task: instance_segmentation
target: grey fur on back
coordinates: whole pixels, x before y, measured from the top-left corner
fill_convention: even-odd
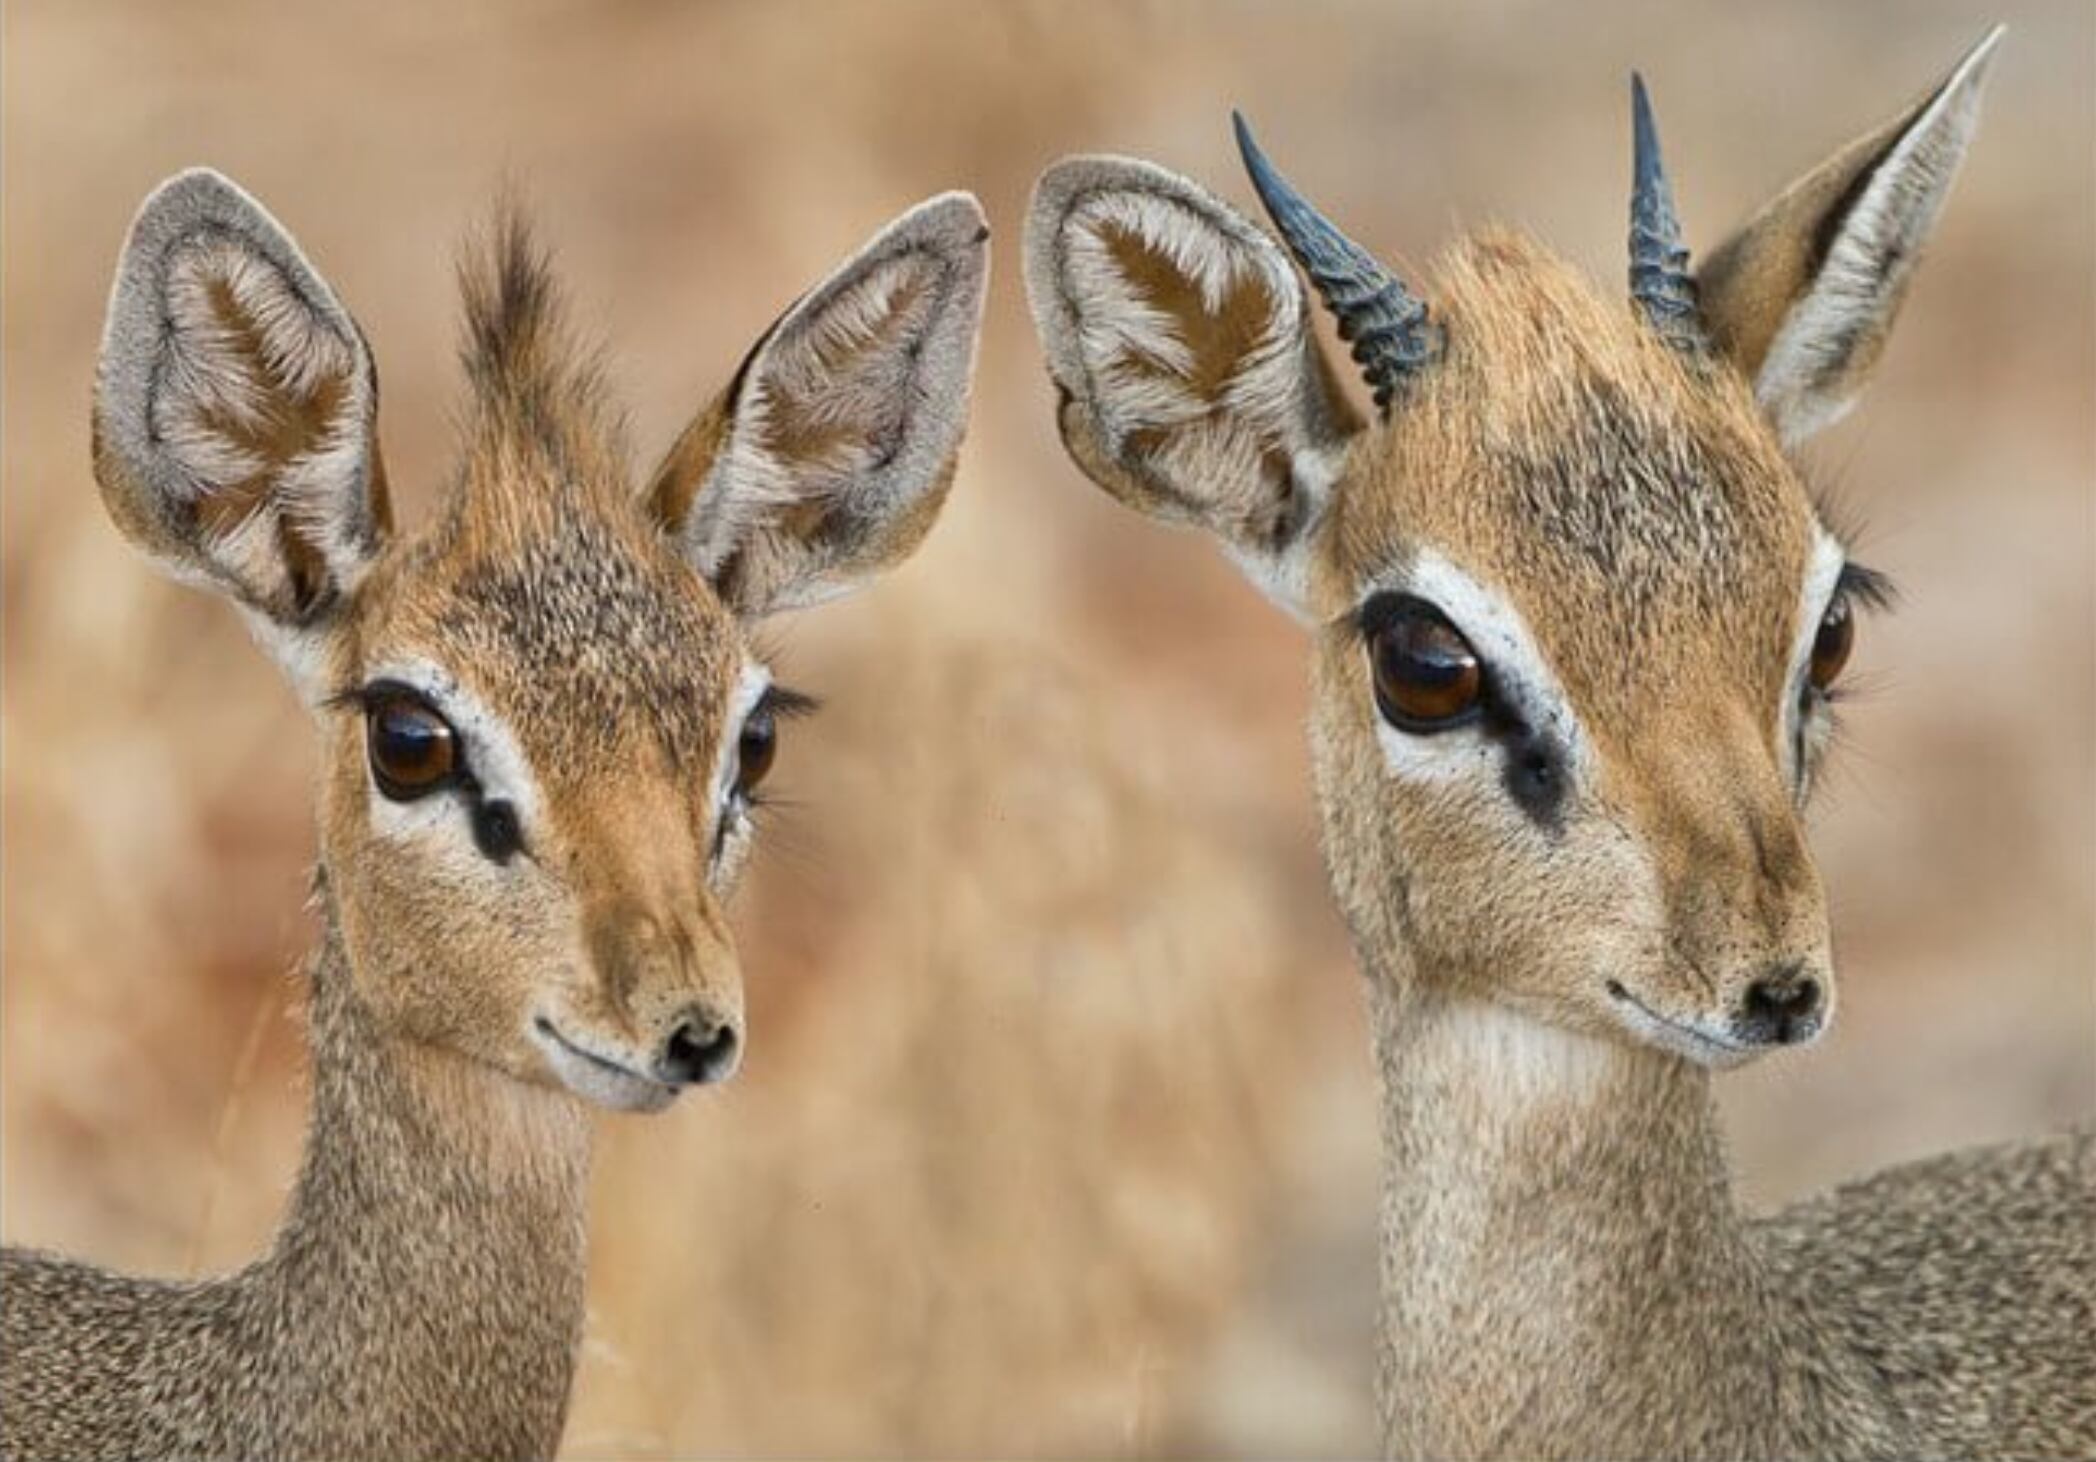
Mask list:
[[[1750,1237],[1827,1351],[1851,1357],[1874,1381],[1877,1395],[1898,1420],[1885,1423],[1889,1452],[1906,1455],[2087,1456],[2096,1439],[2096,1133],[2077,1131],[2038,1142],[1967,1150],[1895,1167],[1806,1201],[1750,1226]]]

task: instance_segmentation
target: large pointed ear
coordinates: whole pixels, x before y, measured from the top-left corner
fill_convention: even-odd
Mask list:
[[[1714,343],[1740,365],[1785,441],[1795,442],[1837,419],[1850,406],[1879,357],[1924,242],[1932,229],[1976,129],[1983,82],[2003,29],[1997,26],[1930,93],[1900,118],[1852,143],[1786,189],[1710,257],[1697,276],[1703,312]]]
[[[748,619],[834,597],[909,556],[927,534],[951,483],[966,422],[988,270],[987,224],[975,198],[952,192],[923,203],[886,227],[845,264],[787,311],[761,339],[722,396],[687,427],[651,480],[647,497],[654,513],[733,610]]]
[[[302,673],[330,613],[353,591],[389,529],[389,510],[375,436],[377,385],[370,354],[354,321],[288,235],[255,200],[217,172],[198,169],[170,178],[147,199],[132,226],[114,284],[100,358],[93,415],[95,472],[108,510],[124,533],[179,577],[216,587],[234,598],[293,673]]]
[[[1055,164],[1036,185],[1024,243],[1028,296],[1059,397],[1059,426],[1076,464],[1114,497],[1155,518],[1205,527],[1268,595],[1298,614],[1306,613],[1308,541],[1335,479],[1345,442],[1361,423],[1333,378],[1312,331],[1308,296],[1287,256],[1261,229],[1195,184],[1143,161],[1083,156]]]

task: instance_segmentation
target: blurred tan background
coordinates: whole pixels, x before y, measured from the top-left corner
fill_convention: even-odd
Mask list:
[[[1199,542],[1139,524],[1064,461],[1018,280],[1022,205],[1038,169],[1068,150],[1132,151],[1248,201],[1228,141],[1228,107],[1241,104],[1297,178],[1357,235],[1416,261],[1469,221],[1525,223],[1614,284],[1622,273],[1630,66],[1652,81],[1690,234],[1705,247],[1771,190],[1925,86],[1997,17],[2011,21],[1980,137],[1871,398],[1814,456],[1907,599],[1866,628],[1850,738],[1815,833],[1836,905],[1846,1007],[1829,1041],[1721,1084],[1745,1190],[1759,1204],[1947,1145],[2041,1130],[2096,1112],[2096,434],[2095,8],[2061,3],[1277,5],[875,4],[323,6],[12,0],[4,15],[4,744],[0,1224],[7,1237],[171,1275],[235,1264],[266,1242],[298,1153],[303,1053],[294,1011],[311,832],[309,734],[291,697],[224,608],[155,578],[106,523],[89,478],[86,405],[106,287],[129,214],[160,176],[205,161],[236,175],[292,227],[362,320],[381,364],[387,461],[412,514],[449,462],[453,249],[509,173],[533,196],[589,329],[607,338],[642,456],[660,449],[777,310],[897,210],[950,186],[980,192],[996,226],[995,274],[972,433],[952,507],[918,559],[868,596],[804,616],[778,633],[782,667],[829,706],[787,740],[778,781],[794,802],[740,907],[754,1011],[744,1077],[654,1120],[606,1120],[595,1198],[589,1337],[566,1448],[576,1458],[715,1453],[1358,1453],[1369,1447],[1375,1133],[1358,981],[1321,881],[1301,739],[1305,654],[1295,631]]]

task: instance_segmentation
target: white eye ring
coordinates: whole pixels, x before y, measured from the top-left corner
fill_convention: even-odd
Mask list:
[[[1801,801],[1811,781],[1812,765],[1831,734],[1828,698],[1811,680],[1812,652],[1821,627],[1838,594],[1847,557],[1839,543],[1823,529],[1817,528],[1800,591],[1796,634],[1786,685],[1796,689],[1784,696],[1778,710],[1780,745],[1788,747],[1794,763],[1789,771]]]
[[[395,684],[414,694],[450,727],[457,740],[457,754],[484,802],[505,804],[522,830],[539,825],[540,793],[522,749],[508,727],[489,706],[441,665],[417,658],[381,660],[363,670],[364,685]],[[461,816],[457,799],[435,796],[400,802],[386,795],[373,781],[371,785],[374,825],[381,833],[390,835],[425,834],[441,828],[471,830],[472,819]]]
[[[1592,775],[1592,753],[1568,698],[1519,609],[1508,597],[1487,586],[1431,547],[1421,546],[1405,561],[1363,586],[1359,602],[1363,607],[1382,595],[1425,602],[1454,630],[1481,666],[1490,666],[1493,694],[1528,726],[1563,749],[1563,775],[1576,781]],[[1403,781],[1458,785],[1497,775],[1502,756],[1475,722],[1460,722],[1437,734],[1422,735],[1402,730],[1378,713],[1374,730],[1389,773]]]
[[[741,749],[744,730],[771,688],[774,681],[768,668],[754,660],[746,661],[730,694],[724,733],[713,777],[713,809],[716,831],[713,841],[713,860],[718,866],[730,852],[729,843],[745,835],[751,826],[749,799],[742,784]]]

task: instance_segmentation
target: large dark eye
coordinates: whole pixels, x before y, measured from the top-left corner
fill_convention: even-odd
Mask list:
[[[1825,692],[1832,686],[1846,665],[1853,647],[1855,630],[1854,617],[1846,596],[1838,596],[1829,607],[1816,633],[1812,647],[1808,675],[1813,688]]]
[[[769,772],[776,756],[777,741],[776,718],[768,701],[760,701],[745,720],[739,739],[736,792],[746,798]]]
[[[1463,636],[1433,607],[1420,600],[1404,600],[1370,625],[1367,640],[1376,697],[1383,716],[1399,729],[1417,733],[1438,731],[1465,721],[1478,709],[1484,685],[1478,657]]]
[[[459,760],[456,736],[447,722],[423,701],[404,691],[387,691],[374,698],[366,708],[368,757],[380,792],[392,800],[408,802],[446,786],[458,772]]]

